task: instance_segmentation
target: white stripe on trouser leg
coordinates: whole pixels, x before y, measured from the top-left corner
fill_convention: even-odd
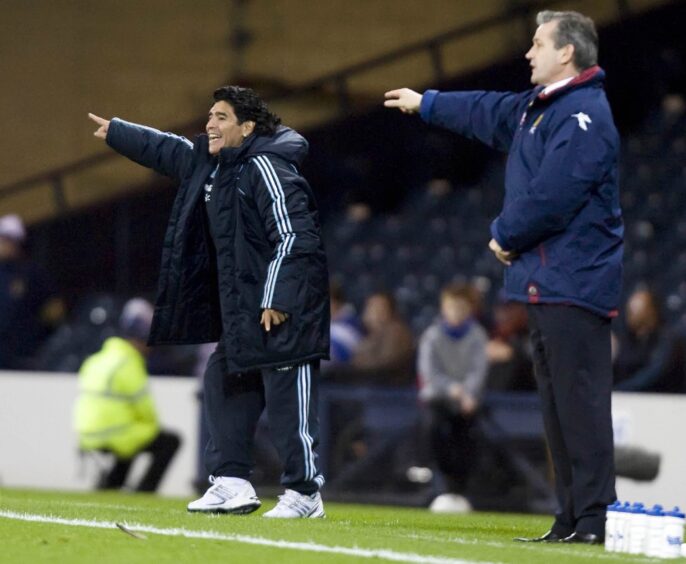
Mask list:
[[[306,375],[307,391],[306,400],[305,423],[305,429],[304,427],[305,436],[308,442],[308,453],[310,461],[310,467],[311,471],[309,479],[314,479],[316,472],[313,448],[313,439],[309,431],[310,400],[311,398],[311,364],[306,364]]]
[[[312,447],[312,438],[309,434],[308,418],[309,414],[310,386],[310,380],[311,376],[309,363],[298,367],[298,380],[299,424],[299,433],[303,448],[303,459],[305,471],[304,479],[308,481],[314,479],[316,471],[314,461],[314,455]]]
[[[305,470],[304,473],[306,478],[308,472],[307,464],[308,460],[305,454],[306,447],[306,443],[304,439],[303,428],[303,366],[298,366],[297,377],[298,412],[298,432],[303,449],[303,462]]]
[[[307,455],[307,442],[304,433],[304,421],[307,417],[304,415],[305,401],[304,395],[305,393],[305,365],[298,366],[298,400],[299,422],[298,430],[303,450],[304,478],[305,480],[309,479],[310,470],[309,467],[309,458]]]

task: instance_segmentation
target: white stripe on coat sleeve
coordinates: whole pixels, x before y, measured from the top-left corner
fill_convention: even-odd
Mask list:
[[[252,160],[258,168],[273,202],[272,210],[277,228],[281,241],[277,247],[275,256],[269,264],[261,306],[263,309],[271,308],[279,270],[285,256],[290,255],[296,236],[293,232],[286,204],[284,191],[277,174],[268,158],[264,156],[256,156]]]

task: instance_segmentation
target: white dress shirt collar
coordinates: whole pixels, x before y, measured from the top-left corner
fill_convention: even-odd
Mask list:
[[[547,96],[552,92],[564,86],[576,77],[568,77],[558,81],[557,81],[545,87],[541,94]]]

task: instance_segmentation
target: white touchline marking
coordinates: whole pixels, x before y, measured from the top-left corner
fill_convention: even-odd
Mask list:
[[[367,549],[325,545],[307,542],[297,542],[234,534],[227,534],[211,531],[192,530],[183,528],[160,528],[143,524],[125,523],[126,527],[133,531],[168,536],[179,536],[189,538],[225,541],[287,549],[324,553],[331,553],[366,558],[379,558],[392,561],[428,564],[500,564],[494,562],[458,559],[446,557],[425,555],[413,553],[404,553],[386,549]],[[12,511],[0,510],[0,517],[15,520],[105,529],[114,529],[118,526],[114,522],[80,519],[71,519],[48,515],[21,513]]]
[[[111,509],[123,511],[128,511],[137,512],[145,510],[148,511],[155,511],[155,509],[145,508],[133,506],[130,506],[119,504],[99,503],[95,502],[77,502],[69,501],[69,507],[97,508],[95,509]]]

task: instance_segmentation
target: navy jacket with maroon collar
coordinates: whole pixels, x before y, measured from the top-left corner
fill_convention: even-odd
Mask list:
[[[541,87],[522,93],[507,93],[478,91],[441,93],[431,89],[423,95],[420,111],[422,118],[427,122],[479,140],[497,149],[509,152],[505,178],[505,196],[502,210],[491,226],[491,235],[506,251],[515,251],[519,255],[505,271],[505,288],[508,299],[532,303],[563,303],[577,305],[605,316],[616,316],[620,296],[624,229],[619,201],[618,178],[619,137],[603,87],[604,71],[597,66],[586,70],[564,86],[545,95]]]

